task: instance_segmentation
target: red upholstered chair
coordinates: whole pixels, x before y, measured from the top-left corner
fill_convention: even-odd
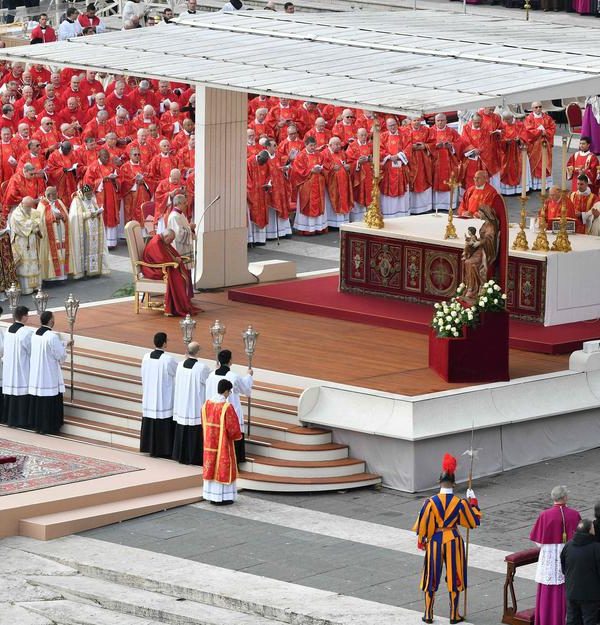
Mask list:
[[[566,106],[566,114],[569,132],[569,137],[567,145],[567,149],[569,149],[571,141],[574,136],[580,136],[582,127],[582,110],[578,103],[572,102]]]
[[[516,595],[514,587],[514,580],[517,568],[534,563],[538,561],[540,549],[537,548],[530,549],[510,554],[505,557],[507,565],[507,572],[504,586],[503,609],[502,623],[509,625],[534,625],[535,608],[530,608],[518,611]],[[509,592],[510,594],[510,607],[509,604]]]

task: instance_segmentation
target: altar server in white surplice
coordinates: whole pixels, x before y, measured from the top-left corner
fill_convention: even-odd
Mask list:
[[[244,416],[240,396],[243,395],[250,397],[253,383],[253,373],[252,369],[248,369],[247,375],[241,376],[231,371],[232,357],[232,352],[229,350],[221,350],[218,355],[218,359],[220,367],[209,375],[206,384],[206,396],[207,400],[215,401],[218,395],[217,388],[219,380],[226,379],[232,383],[233,388],[227,400],[234,408],[237,415],[242,433],[244,433]],[[235,446],[236,456],[238,464],[245,461],[245,441],[243,436],[242,439],[235,441]]]
[[[38,433],[45,434],[58,433],[64,422],[63,397],[65,389],[61,366],[67,358],[66,344],[54,330],[54,314],[49,311],[43,311],[40,316],[41,325],[31,337],[31,348],[29,386],[30,401],[29,406],[29,417]]]
[[[2,386],[4,405],[4,419],[9,426],[33,429],[35,424],[29,421],[29,377],[32,328],[27,327],[28,315],[28,308],[24,306],[18,306],[14,313],[14,323],[8,328],[4,337],[3,376]]]
[[[176,425],[175,429],[172,459],[184,464],[202,465],[203,455],[203,439],[201,417],[201,410],[205,400],[205,386],[210,370],[207,366],[199,362],[198,357],[200,350],[200,344],[193,342],[188,346],[186,359],[178,364],[175,377],[173,419]]]
[[[173,449],[174,424],[173,415],[174,380],[178,361],[164,352],[167,345],[167,335],[163,331],[154,335],[154,350],[143,357],[141,371],[143,394],[142,404],[143,414],[140,441],[140,451],[148,453],[154,457],[162,457],[171,458]]]

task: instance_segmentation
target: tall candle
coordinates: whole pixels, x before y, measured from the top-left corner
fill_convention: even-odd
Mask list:
[[[379,123],[377,120],[373,128],[373,162],[374,176],[377,177],[380,175],[380,163],[381,159],[380,152],[380,130]]]
[[[521,184],[522,188],[521,195],[522,198],[526,198],[527,194],[526,183],[527,185],[527,152],[526,148],[521,148],[522,158],[522,171]]]
[[[566,173],[567,151],[567,138],[563,135],[562,142],[562,167],[561,171],[562,185],[562,190],[565,191],[566,189]]]
[[[541,194],[544,195],[546,194],[546,182],[547,178],[546,174],[547,168],[547,142],[545,139],[542,144],[542,167],[541,190]]]

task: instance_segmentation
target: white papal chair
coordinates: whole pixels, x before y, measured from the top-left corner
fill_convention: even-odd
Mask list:
[[[125,225],[125,234],[131,263],[134,282],[134,303],[136,315],[140,309],[140,299],[144,300],[144,307],[164,312],[164,298],[167,287],[168,268],[174,268],[178,266],[177,262],[160,263],[162,264],[147,263],[142,260],[145,243],[140,224],[136,221],[132,220]],[[158,280],[145,277],[141,271],[142,267],[157,268],[162,270],[163,278]],[[162,302],[152,301],[152,296],[161,296]]]

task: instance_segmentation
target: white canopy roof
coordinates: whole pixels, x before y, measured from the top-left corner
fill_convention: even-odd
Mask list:
[[[489,16],[448,14],[441,11],[415,11],[290,14],[244,10],[233,14],[205,13],[179,19],[175,25],[115,32],[49,44],[0,49],[0,58],[173,80],[219,88],[289,97],[390,112],[421,113],[587,95],[600,93],[600,46],[584,27],[535,23]]]

